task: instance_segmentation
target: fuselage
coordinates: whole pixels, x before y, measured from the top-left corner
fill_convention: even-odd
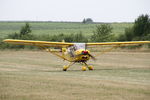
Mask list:
[[[75,43],[74,45],[67,48],[62,48],[62,49],[65,59],[71,62],[85,62],[89,60],[92,56],[91,57],[90,52],[91,51],[87,50],[86,45],[85,43]]]
[[[89,60],[90,58],[90,54],[89,56],[90,51],[89,50],[79,49],[80,50],[76,50],[75,53],[75,58],[76,62],[85,62]]]
[[[75,62],[85,62],[89,60],[90,58],[90,51],[89,50],[81,49],[77,49],[79,50],[71,51],[67,51],[67,53],[65,54],[68,60]]]

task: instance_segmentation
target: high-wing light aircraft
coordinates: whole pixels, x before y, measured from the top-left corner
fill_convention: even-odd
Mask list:
[[[82,68],[83,72],[84,70],[85,72],[87,67],[89,70],[93,70],[93,66],[87,64],[87,61],[91,59],[95,59],[95,58],[87,48],[89,46],[99,46],[104,45],[113,46],[103,52],[107,52],[113,49],[114,48],[127,45],[138,44],[146,44],[150,43],[150,41],[138,41],[122,42],[109,42],[93,43],[69,43],[62,41],[64,42],[56,42],[40,41],[24,40],[7,39],[5,39],[4,42],[13,44],[22,45],[27,45],[36,46],[41,48],[61,58],[70,62],[68,65],[63,66],[63,71],[67,71],[67,69],[71,66],[76,63],[79,63],[83,65]],[[51,48],[52,47],[54,48]]]

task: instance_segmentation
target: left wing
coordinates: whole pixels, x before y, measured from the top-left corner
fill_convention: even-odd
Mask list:
[[[109,47],[104,49],[101,48],[101,53],[95,56],[98,56],[106,53],[112,51],[112,50],[118,48],[116,47],[128,46],[132,45],[145,44],[150,44],[150,41],[129,41],[127,42],[107,42],[93,43],[86,43],[86,46],[90,47],[91,46],[97,46],[95,47],[100,46],[104,46]]]
[[[42,47],[66,47],[74,45],[73,43],[59,42],[53,42],[43,41],[39,41],[27,40],[23,40],[9,39],[5,39],[4,42],[13,44],[22,45],[28,45]]]
[[[93,46],[96,45],[94,46],[99,45],[125,45],[138,44],[146,44],[150,43],[150,41],[129,41],[127,42],[107,42],[93,43],[88,43],[85,45],[89,46]]]

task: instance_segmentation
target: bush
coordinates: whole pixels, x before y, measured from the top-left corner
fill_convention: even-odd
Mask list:
[[[100,24],[102,25],[98,25],[97,24],[96,29],[97,30],[93,31],[93,35],[91,36],[91,40],[94,42],[103,42],[112,41],[114,36],[115,35],[110,34],[112,33],[112,29],[113,29],[110,25],[106,24]]]
[[[122,37],[122,40],[120,39],[117,40],[133,41],[148,40],[150,40],[149,36],[150,34],[150,19],[148,15],[146,14],[147,15],[142,15],[137,18],[134,23],[133,27],[127,28],[125,30],[125,34],[124,35],[126,36],[122,36],[125,38],[123,39]]]

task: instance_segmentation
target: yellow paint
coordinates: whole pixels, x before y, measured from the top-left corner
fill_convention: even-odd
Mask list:
[[[88,70],[93,70],[93,67],[86,64],[86,62],[92,58],[91,54],[89,50],[81,49],[70,52],[68,50],[69,47],[74,45],[74,43],[68,43],[64,41],[60,42],[55,42],[41,41],[25,40],[6,39],[2,42],[11,43],[9,44],[24,45],[30,45],[39,47],[59,57],[64,60],[66,60],[70,62],[69,65],[63,67],[64,72],[65,71],[72,65],[77,62],[78,62],[84,65],[82,68],[83,71],[85,71],[87,66],[90,69]],[[100,46],[101,45],[115,45],[112,48],[108,49],[101,53],[103,53],[108,52],[115,48],[123,45],[123,46],[127,45],[136,44],[146,44],[150,43],[150,41],[131,41],[129,42],[109,42],[93,43],[86,43],[86,46],[91,46],[96,45]],[[55,49],[51,49],[48,47],[57,47],[61,48],[61,50]]]

